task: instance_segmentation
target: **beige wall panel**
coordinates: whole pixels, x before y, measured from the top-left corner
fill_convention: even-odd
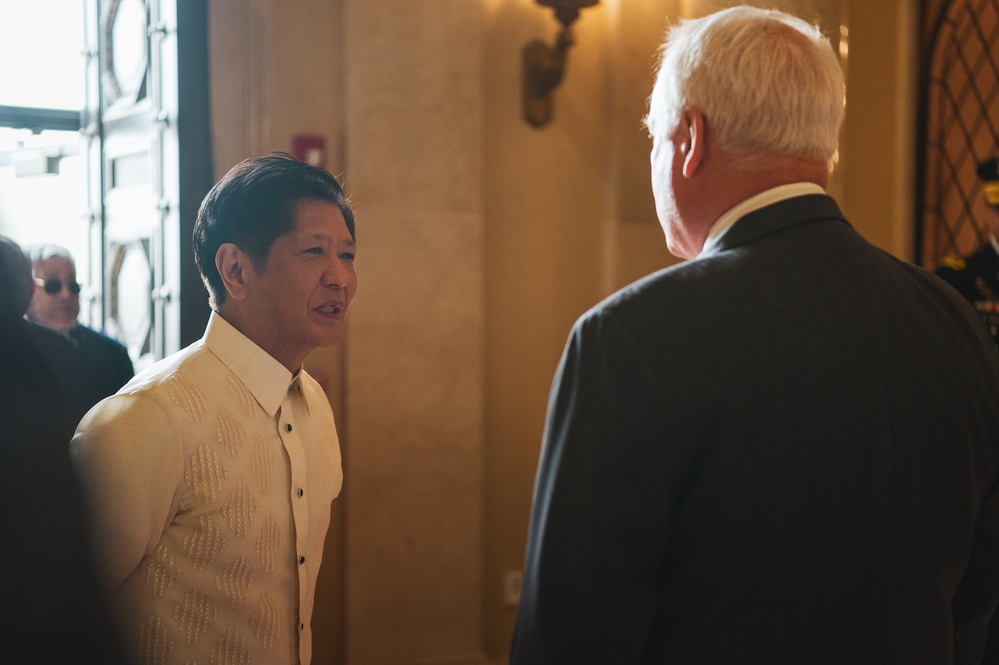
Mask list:
[[[349,663],[444,662],[480,654],[482,637],[482,429],[483,347],[481,8],[468,0],[355,0],[345,2],[347,172],[358,215],[358,268],[362,281],[351,313],[347,367],[348,456],[346,464],[347,505],[347,659]]]
[[[610,92],[607,85],[607,6],[586,9],[573,27],[576,43],[569,52],[567,73],[554,94],[554,119],[543,129],[529,126],[521,117],[521,48],[535,38],[552,44],[559,26],[549,10],[526,0],[493,0],[485,4],[484,103],[486,314],[486,517],[484,577],[486,644],[492,654],[508,649],[516,608],[503,602],[503,577],[522,568],[529,510],[549,387],[571,324],[601,297],[603,228],[607,205],[606,186]]]
[[[916,0],[884,0],[876,3],[853,0],[849,4],[849,51],[846,116],[841,134],[841,204],[854,227],[871,242],[907,261],[914,260],[914,227],[916,88],[918,9]]]

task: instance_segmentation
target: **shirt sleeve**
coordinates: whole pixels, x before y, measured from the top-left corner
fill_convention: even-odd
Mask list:
[[[73,462],[83,487],[90,513],[97,556],[112,590],[116,590],[139,565],[143,557],[154,549],[178,509],[183,483],[183,443],[181,434],[165,409],[148,395],[126,394],[109,398],[90,411],[80,424],[71,444]]]
[[[673,506],[690,468],[690,441],[678,430],[682,405],[670,404],[642,351],[612,314],[593,314],[577,324],[566,346],[552,390],[534,496],[521,599],[511,652],[512,665],[542,664],[641,663],[656,609]]]

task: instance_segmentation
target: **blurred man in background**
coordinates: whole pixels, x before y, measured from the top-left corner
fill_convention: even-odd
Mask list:
[[[53,329],[73,340],[79,348],[84,366],[84,394],[89,407],[117,391],[134,375],[133,366],[127,350],[122,344],[102,333],[87,327],[79,322],[81,286],[77,280],[75,261],[65,248],[50,243],[31,248],[30,254],[35,284],[35,289],[27,315],[29,320]]]
[[[982,182],[986,208],[985,224],[988,234],[987,241],[969,257],[949,256],[942,259],[935,273],[956,288],[976,309],[985,322],[995,341],[999,344],[999,158],[993,157],[978,164],[977,173]]]

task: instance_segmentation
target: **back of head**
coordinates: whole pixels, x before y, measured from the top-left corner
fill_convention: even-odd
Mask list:
[[[800,19],[778,11],[741,6],[721,11],[699,19],[686,20],[671,28],[663,45],[660,65],[646,123],[653,135],[666,140],[676,128],[682,109],[690,104],[700,109],[715,143],[737,161],[752,162],[755,157],[788,156],[832,163],[835,157],[844,104],[844,83],[841,67],[829,42],[817,28]]]
[[[23,317],[29,306],[32,298],[33,284],[31,265],[28,258],[19,245],[9,238],[0,235],[0,320],[6,324],[13,320]]]
[[[248,254],[257,270],[264,270],[270,249],[275,240],[293,229],[295,206],[298,202],[308,200],[326,201],[337,205],[342,213],[349,232],[354,237],[354,219],[352,211],[341,187],[328,172],[295,159],[283,152],[245,159],[232,168],[210,191],[202,202],[194,229],[195,258],[210,297],[211,306],[217,307],[225,301],[226,291],[215,264],[216,255],[222,244],[232,243]]]

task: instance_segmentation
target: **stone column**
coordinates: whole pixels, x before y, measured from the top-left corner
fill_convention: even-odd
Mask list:
[[[344,4],[346,186],[357,206],[359,292],[350,313],[347,357],[345,485],[346,511],[346,646],[348,663],[428,663],[478,659],[482,643],[483,391],[483,280],[481,4],[464,0],[347,0]]]

